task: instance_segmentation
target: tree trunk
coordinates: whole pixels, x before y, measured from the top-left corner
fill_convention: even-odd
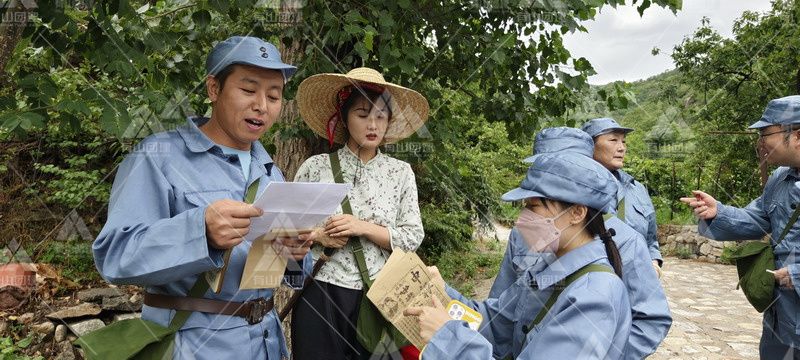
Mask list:
[[[312,155],[325,151],[322,139],[316,136],[312,138],[297,137],[283,138],[279,132],[273,139],[276,147],[275,161],[289,182],[293,179],[297,170],[304,161]],[[278,121],[291,127],[299,127],[304,126],[295,100],[285,101]],[[296,39],[289,48],[281,42],[281,57],[284,62],[296,65],[302,63],[303,45],[300,40]],[[296,26],[301,20],[301,14],[297,8],[285,7],[287,2],[283,2],[280,18],[292,20],[286,26]]]
[[[0,12],[2,16],[2,20],[0,20],[0,89],[8,85],[8,79],[11,77],[5,74],[7,65],[13,54],[14,50],[22,35],[24,29],[27,24],[30,12],[24,7],[22,2],[17,2],[17,6],[4,9],[0,8]],[[19,14],[24,14],[24,18],[16,16]]]
[[[798,70],[796,74],[795,83],[795,94],[800,95],[800,67],[798,67]]]
[[[309,139],[298,137],[284,138],[280,132],[275,135],[273,140],[277,150],[274,156],[274,160],[283,173],[287,181],[292,181],[300,165],[309,157],[315,153],[314,149],[319,149],[319,138]],[[280,46],[281,58],[285,63],[298,65],[302,62],[303,50],[303,44],[296,38],[289,48],[281,42]],[[302,126],[298,108],[295,100],[291,100],[284,103],[278,121],[291,127]],[[301,13],[297,7],[286,6],[292,1],[281,1],[282,6],[278,15],[282,26],[299,26]],[[286,304],[293,293],[292,289],[283,284],[275,293],[275,309],[279,312]],[[287,345],[291,350],[291,312],[282,323]],[[283,19],[289,19],[289,22],[282,22]]]

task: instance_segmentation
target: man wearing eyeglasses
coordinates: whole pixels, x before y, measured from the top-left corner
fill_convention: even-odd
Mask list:
[[[698,230],[703,236],[718,240],[737,240],[758,239],[770,234],[775,257],[775,279],[778,285],[775,291],[775,302],[764,313],[760,352],[761,359],[800,359],[800,270],[800,225],[791,221],[793,212],[800,204],[800,125],[800,96],[790,96],[770,101],[761,119],[748,128],[759,130],[757,150],[760,160],[779,167],[771,175],[765,186],[763,194],[744,208],[738,208],[720,203],[703,191],[693,191],[694,196],[680,199],[691,207],[700,219]]]

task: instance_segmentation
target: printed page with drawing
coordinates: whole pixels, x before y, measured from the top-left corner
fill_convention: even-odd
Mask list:
[[[426,306],[432,305],[434,296],[438,298],[441,304],[446,304],[451,300],[445,291],[441,283],[433,281],[427,267],[415,253],[408,253],[395,249],[378,275],[367,294],[367,296],[379,310],[412,344],[421,350],[425,343],[419,335],[420,329],[416,318],[404,316],[403,312],[407,307]]]

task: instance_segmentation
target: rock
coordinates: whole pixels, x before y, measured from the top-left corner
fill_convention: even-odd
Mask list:
[[[35,332],[40,333],[38,334],[43,334],[45,339],[49,338],[53,334],[55,327],[53,323],[49,321],[47,321],[37,324],[31,326],[31,329]]]
[[[132,295],[129,299],[129,302],[133,304],[140,304],[141,306],[142,300],[143,300],[141,295],[137,293],[137,294]]]
[[[123,296],[126,294],[117,288],[96,288],[94,289],[90,289],[78,292],[77,297],[80,301],[85,302],[92,302],[99,303],[106,298]]]
[[[92,331],[105,327],[105,323],[99,319],[90,319],[67,325],[71,330],[74,334],[78,336],[82,336]]]
[[[63,341],[58,344],[58,355],[53,360],[72,360],[76,359],[73,349],[73,345],[68,341]]]
[[[131,319],[141,318],[141,313],[126,313],[122,314],[118,314],[114,315],[113,320],[114,322]]]
[[[67,326],[63,325],[64,324],[59,324],[57,327],[56,325],[54,337],[55,342],[59,343],[65,340],[66,338],[67,333],[68,329]]]
[[[675,242],[676,238],[676,236],[674,235],[670,235],[666,237],[668,238],[666,239],[668,243],[670,243]]]
[[[8,322],[4,320],[0,319],[0,334],[5,333],[8,327]]]
[[[34,319],[34,314],[30,312],[22,314],[18,317],[17,322],[21,323],[22,324],[30,324]]]
[[[66,341],[72,343],[79,337],[73,334],[68,334],[66,337]]]
[[[141,310],[141,304],[135,304],[130,302],[127,296],[122,296],[118,297],[109,297],[103,298],[102,303],[102,309],[110,311],[137,311]]]
[[[693,235],[694,241],[695,243],[700,244],[704,244],[712,242],[708,239],[704,237],[694,236]]]
[[[92,316],[97,315],[101,312],[101,308],[95,304],[87,303],[82,303],[82,304],[72,307],[59,310],[45,316],[53,320],[61,320],[77,318],[85,316]]]
[[[703,255],[709,254],[712,248],[711,247],[708,243],[707,243],[700,245],[699,253]]]
[[[0,290],[0,310],[8,310],[18,308],[25,304],[30,297],[31,291],[14,286],[8,285],[10,286],[3,286]]]

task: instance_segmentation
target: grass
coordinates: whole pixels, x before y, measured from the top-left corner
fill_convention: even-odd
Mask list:
[[[38,257],[37,262],[52,264],[60,268],[64,277],[76,283],[81,284],[101,281],[102,279],[95,267],[93,257],[91,246],[91,242],[76,240],[68,241],[51,241]]]
[[[505,248],[501,247],[501,243],[492,239],[477,241],[471,241],[466,250],[459,252],[447,252],[442,255],[435,264],[439,269],[446,282],[463,294],[473,294],[477,284],[484,280],[493,278],[498,272]]]

